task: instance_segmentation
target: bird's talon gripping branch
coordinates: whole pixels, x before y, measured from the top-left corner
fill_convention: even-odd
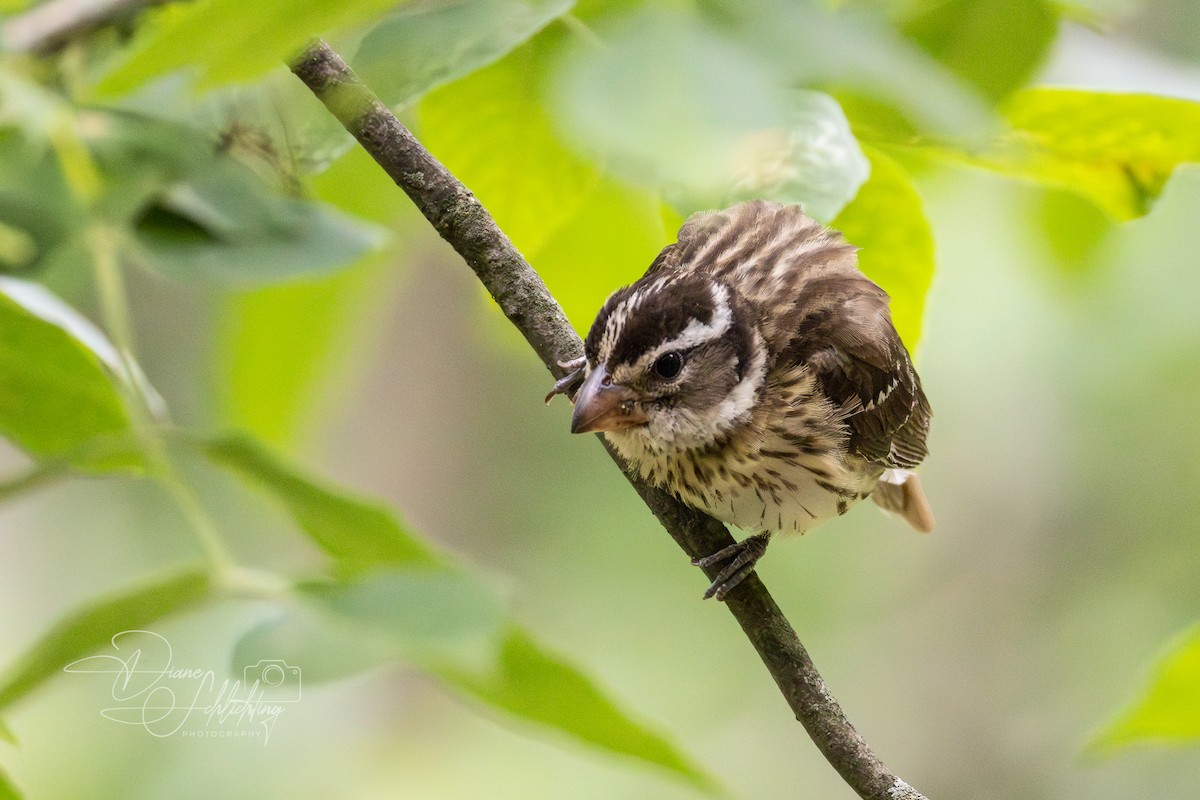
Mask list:
[[[704,593],[704,600],[714,597],[719,601],[723,601],[728,592],[741,583],[752,570],[766,551],[770,536],[769,532],[754,535],[705,557],[691,560],[694,566],[707,567],[728,562]]]
[[[545,403],[549,404],[556,395],[565,394],[572,400],[579,384],[583,381],[586,364],[586,357],[580,358],[565,362],[559,361],[558,366],[569,371],[566,375],[555,383],[552,389],[545,398]]]

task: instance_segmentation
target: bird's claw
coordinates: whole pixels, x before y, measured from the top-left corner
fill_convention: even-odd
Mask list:
[[[573,401],[575,392],[584,378],[583,374],[586,366],[586,357],[581,357],[567,362],[557,361],[559,367],[568,371],[564,377],[556,381],[552,389],[545,398],[545,403],[549,404],[556,395],[565,394]]]
[[[770,533],[761,533],[749,537],[726,547],[706,557],[693,559],[691,563],[702,568],[725,564],[703,595],[704,600],[714,597],[719,601],[723,601],[728,593],[748,576],[765,552],[769,541]]]

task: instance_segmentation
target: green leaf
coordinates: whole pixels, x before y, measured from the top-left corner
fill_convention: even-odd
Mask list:
[[[688,15],[647,9],[637,12],[603,34],[606,47],[598,48],[591,42],[575,40],[563,59],[560,79],[554,87],[554,108],[562,114],[566,131],[587,150],[613,156],[613,166],[623,178],[700,187],[730,174],[739,143],[748,133],[781,127],[781,88],[766,68],[735,43]]]
[[[325,35],[337,28],[362,23],[396,6],[396,0],[316,0],[300,4],[281,0],[199,0],[185,4],[173,4],[155,11],[152,18],[143,20],[126,58],[98,83],[97,93],[111,95],[124,93],[154,78],[181,68],[195,69],[199,75],[198,88],[253,78],[297,56],[314,35]]]
[[[716,783],[659,734],[629,717],[588,677],[543,648],[507,618],[494,594],[478,581],[454,569],[428,568],[378,571],[343,582],[315,582],[298,586],[298,605],[280,617],[251,629],[236,645],[232,661],[234,674],[262,660],[282,660],[299,668],[305,685],[340,679],[399,660],[407,661],[435,674],[452,689],[529,722],[555,729],[600,749],[634,757],[665,769],[714,794]]]
[[[522,719],[555,728],[589,744],[620,754],[631,756],[665,769],[709,794],[722,794],[716,781],[682,754],[664,737],[626,715],[596,684],[569,664],[536,643],[529,634],[517,627],[510,627],[505,634],[494,669],[481,675],[446,665],[434,670],[447,685],[473,698],[506,711]]]
[[[859,140],[866,143],[875,142],[905,143],[919,140],[921,135],[913,120],[909,118],[903,110],[891,103],[868,94],[864,94],[858,91],[842,89],[835,91],[833,95],[849,121],[852,131]]]
[[[1145,4],[1147,0],[1058,0],[1057,5],[1065,18],[1099,29],[1107,22],[1123,19],[1135,13],[1139,7]],[[1164,24],[1179,23],[1185,15],[1167,13],[1158,18]],[[1167,0],[1181,8],[1186,8],[1190,11],[1189,0]]]
[[[237,647],[234,664],[253,664],[264,658],[282,658],[312,672],[311,678],[324,681],[357,672],[399,656],[413,660],[442,677],[450,686],[530,721],[557,728],[595,746],[657,764],[708,790],[715,784],[682,757],[667,740],[628,718],[588,678],[537,646],[528,635],[511,626],[501,630],[501,614],[490,592],[406,532],[387,509],[322,487],[246,439],[228,438],[195,442],[210,459],[241,474],[276,495],[297,523],[343,565],[339,582],[306,584],[299,589],[305,605],[276,622],[252,630]],[[400,569],[379,571],[381,565]]]
[[[1043,242],[1055,258],[1053,264],[1064,276],[1078,278],[1093,275],[1101,262],[1096,257],[1107,237],[1114,229],[1116,224],[1093,204],[1076,194],[1054,188],[1047,188],[1041,193],[1031,210],[1034,216],[1034,222]]]
[[[904,24],[905,33],[931,55],[992,98],[999,99],[1024,85],[1046,57],[1057,33],[1058,22],[1054,7],[1045,0],[935,0]]]
[[[546,32],[497,63],[428,95],[419,106],[422,138],[428,149],[477,195],[509,238],[529,258],[575,213],[596,182],[599,170],[563,147],[542,104],[539,91],[546,51],[560,38]]]
[[[0,740],[14,746],[18,746],[18,741],[15,735],[2,719],[0,719]]]
[[[727,191],[715,202],[687,202],[686,192],[683,202],[674,201],[675,207],[688,213],[757,198],[767,198],[781,202],[802,204],[808,214],[819,220],[828,221],[851,200],[869,174],[869,163],[850,128],[850,124],[836,100],[820,92],[794,90],[787,97],[783,124],[778,128],[750,133],[742,139],[734,164],[733,180]]]
[[[1152,95],[1096,92],[1065,89],[1040,88],[1018,92],[1007,105],[1006,114],[1012,126],[1012,135],[985,152],[950,155],[986,168],[1065,189],[1086,198],[1120,222],[1146,214],[1179,164],[1200,162],[1200,103]]]
[[[646,6],[646,0],[577,0],[570,16],[590,25],[614,17],[618,18],[634,10]]]
[[[0,211],[46,193],[41,184],[50,185],[49,199],[34,207],[59,223],[53,226],[35,223],[29,212],[12,216],[46,249],[82,226],[75,220],[99,217],[114,227],[130,226],[146,264],[174,278],[247,284],[284,280],[300,275],[327,272],[352,262],[381,242],[382,231],[322,203],[298,199],[298,170],[275,145],[287,136],[247,122],[239,131],[225,130],[214,148],[215,135],[183,121],[153,117],[144,112],[80,110],[71,119],[77,134],[71,154],[76,162],[75,171],[90,171],[95,186],[86,206],[57,199],[62,178],[30,170],[8,202],[0,180]],[[67,173],[67,162],[59,156],[56,171]],[[12,150],[0,138],[0,158]],[[163,101],[163,114],[173,113]]]
[[[87,318],[40,284],[16,278],[0,277],[0,293],[19,304],[22,308],[48,323],[59,327],[89,349],[97,356],[115,380],[119,379],[136,390],[141,402],[146,403],[151,414],[158,419],[165,419],[168,415],[165,402],[146,377],[139,364],[127,355],[123,358],[105,334]],[[133,437],[107,436],[108,443],[93,448],[91,440],[84,446],[83,450],[112,450],[115,456],[117,450],[130,448],[118,446],[120,439]],[[108,236],[113,233],[105,228],[89,232],[96,237]],[[89,247],[84,253],[91,260],[94,249]],[[69,459],[77,462],[81,459]]]
[[[1150,681],[1139,697],[1091,740],[1090,748],[1102,751],[1137,743],[1188,743],[1200,740],[1200,626],[1195,626],[1175,639],[1153,667]]]
[[[224,302],[216,334],[218,400],[222,413],[235,428],[247,430],[277,447],[292,444],[318,420],[335,387],[344,395],[347,382],[353,380],[356,363],[369,351],[373,333],[386,321],[387,282],[396,278],[398,260],[392,246],[346,270],[231,295]],[[362,148],[354,147],[312,182],[319,198],[359,217],[395,227],[399,218],[417,216],[410,201]]]
[[[147,264],[174,278],[247,284],[290,279],[298,275],[327,272],[352,262],[380,243],[382,231],[346,215],[325,204],[299,199],[299,177],[290,153],[281,151],[288,126],[280,120],[281,133],[249,120],[224,131],[214,148],[214,134],[184,122],[153,117],[141,112],[78,111],[75,121],[84,155],[100,181],[99,195],[87,212],[111,222],[132,226]],[[264,87],[261,102],[273,96]]]
[[[397,263],[393,246],[371,254],[349,269],[231,295],[225,301],[216,334],[218,399],[222,413],[235,428],[248,430],[276,447],[292,444],[319,419],[334,383],[344,392],[345,382],[353,379],[353,368],[373,340],[371,335],[385,320],[386,282],[396,277]],[[409,200],[361,147],[353,148],[312,181],[317,197],[355,216],[392,227],[418,216]]]
[[[385,275],[369,264],[330,275],[231,295],[224,303],[217,334],[218,401],[223,415],[235,428],[248,431],[276,446],[286,446],[307,430],[325,405],[323,388],[332,387],[334,379],[345,380],[348,366],[363,349],[358,339],[383,316],[377,312],[387,295],[379,290]]]
[[[84,452],[86,444],[101,437],[117,438],[130,431],[130,418],[113,373],[106,369],[102,358],[77,335],[76,331],[98,331],[74,311],[76,322],[87,326],[69,328],[61,316],[44,319],[45,312],[18,302],[15,297],[29,298],[25,288],[32,285],[5,278],[0,284],[0,433],[33,455],[41,457],[65,457],[73,460],[76,466],[97,469],[132,465],[129,456],[97,460],[75,454]],[[38,287],[40,298],[50,293]]]
[[[894,109],[923,132],[939,138],[970,136],[989,129],[993,118],[983,99],[880,17],[860,8],[869,4],[840,2],[816,3],[787,0],[707,0],[703,5],[712,21],[772,70],[776,80],[788,86],[819,87],[839,96],[853,94]]]
[[[351,63],[359,77],[389,106],[406,105],[431,89],[462,77],[501,58],[572,7],[574,0],[458,0],[450,3],[415,3],[385,19],[364,38]]]
[[[531,261],[560,303],[577,330],[585,334],[607,296],[619,286],[633,282],[642,275],[659,252],[671,239],[677,227],[669,231],[664,227],[662,201],[657,195],[630,187],[608,179],[603,180],[584,201],[576,215],[554,235]]]
[[[420,219],[420,224],[426,224],[407,197],[363,148],[355,146],[312,180],[312,188],[319,199],[359,218],[382,224],[391,225],[402,219]]]
[[[166,187],[190,173],[207,174],[214,159],[212,141],[198,131],[185,125],[137,113],[89,109],[75,110],[73,123],[79,139],[79,153],[71,154],[60,146],[57,153],[63,172],[94,170],[98,184],[93,198],[81,190],[78,178],[72,183],[77,200],[88,199],[92,205],[85,210],[89,215],[113,222],[126,222],[133,219],[146,204]],[[81,163],[73,167],[63,157],[68,154]]]
[[[235,160],[240,168],[253,172],[269,185],[280,186],[294,194],[300,193],[300,176],[319,172],[355,146],[354,139],[311,91],[280,63],[275,70],[253,83],[229,85],[198,95],[187,75],[177,75],[157,81],[120,100],[120,108],[162,121],[170,121],[200,137],[205,155],[211,156],[214,150]]]
[[[896,162],[878,150],[866,148],[872,167],[871,176],[853,200],[832,223],[832,227],[841,231],[849,242],[859,247],[859,265],[866,274],[890,294],[893,321],[902,339],[911,351],[919,341],[925,301],[934,273],[934,244],[931,227],[924,213],[922,201],[908,173]]]
[[[506,612],[493,592],[477,580],[455,570],[435,568],[374,571],[348,581],[311,582],[297,586],[299,603],[282,617],[254,628],[239,641],[234,652],[234,674],[264,659],[283,659],[302,668],[305,684],[339,679],[391,661],[477,663],[489,658]]]
[[[851,198],[868,173],[867,164],[836,101],[823,93],[786,88],[751,51],[689,16],[652,9],[634,15],[606,35],[604,49],[578,41],[566,56],[554,96],[566,130],[583,150],[607,156],[612,174],[631,183],[662,190],[682,214],[724,206],[755,196],[802,204],[817,218],[829,219]]]
[[[349,265],[382,242],[382,232],[324,204],[287,197],[268,191],[253,175],[227,159],[215,159],[206,170],[194,172],[186,181],[170,188],[139,220],[136,231],[153,267],[174,278],[240,284],[284,281],[300,275],[325,273]]]
[[[192,109],[194,120],[153,93],[136,101],[145,111],[61,110],[64,145],[51,149],[44,142],[24,141],[12,133],[0,134],[0,159],[18,164],[0,180],[0,220],[11,225],[24,243],[9,260],[13,267],[32,268],[85,239],[85,220],[100,218],[115,230],[132,229],[144,263],[174,278],[241,284],[276,282],[302,275],[325,273],[353,262],[382,242],[382,232],[325,204],[298,199],[299,172],[285,146],[291,126],[293,138],[306,144],[312,157],[330,156],[339,145],[318,127],[300,125],[315,104],[326,120],[329,114],[306,92],[307,104],[271,129],[266,126],[266,112],[223,131],[214,148],[215,133],[196,126],[201,113]],[[262,105],[274,98],[292,99],[265,86],[259,92],[239,94]],[[223,92],[231,103],[236,92]]]
[[[67,665],[109,642],[114,635],[131,630],[141,629],[172,614],[201,605],[213,595],[213,583],[206,569],[192,568],[91,602],[54,623],[40,639],[0,676],[0,710],[6,709],[62,670]]]
[[[386,632],[339,618],[311,604],[301,604],[282,612],[279,616],[256,625],[244,634],[235,645],[230,666],[233,675],[242,675],[247,667],[265,660],[281,660],[300,669],[302,686],[306,688],[352,677],[403,660],[405,653]]]
[[[9,244],[0,251],[0,272],[31,271],[45,266],[56,249],[64,248],[82,230],[82,220],[76,209],[64,177],[44,143],[32,142],[10,130],[0,130],[0,161],[5,167],[0,173],[0,221],[10,233],[6,237]],[[0,103],[0,115],[12,112]],[[0,84],[0,93],[6,88]]]
[[[332,613],[385,629],[413,644],[471,636],[489,636],[497,631],[503,614],[503,608],[493,593],[477,580],[457,571],[443,568],[376,571],[351,582],[312,582],[301,585],[300,590],[307,597]]]
[[[25,229],[0,221],[0,272],[9,272],[22,270],[30,266],[37,260],[39,253],[39,246],[31,233]]]
[[[3,770],[0,770],[0,800],[22,800],[22,795],[16,788]]]
[[[402,526],[391,510],[380,504],[356,498],[308,477],[252,439],[230,436],[193,442],[203,454],[218,466],[231,470],[250,483],[272,494],[284,507],[299,527],[306,533],[348,573],[362,572],[382,565],[407,566],[439,566],[445,561]]]

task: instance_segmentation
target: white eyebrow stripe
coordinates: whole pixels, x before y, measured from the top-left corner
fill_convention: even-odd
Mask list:
[[[670,276],[657,279],[649,285],[634,290],[613,309],[606,322],[604,331],[598,349],[598,362],[607,363],[616,344],[624,331],[625,324],[629,316],[633,314],[644,300],[648,296],[661,291],[670,281]]]
[[[657,346],[638,359],[633,366],[637,370],[645,370],[664,353],[676,350],[686,350],[713,340],[725,334],[732,325],[733,312],[729,300],[729,289],[721,283],[713,283],[711,290],[714,307],[714,312],[710,322],[705,323],[693,317],[679,335]]]

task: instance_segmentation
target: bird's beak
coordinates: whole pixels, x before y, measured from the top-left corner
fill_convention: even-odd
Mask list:
[[[579,433],[620,430],[644,424],[647,420],[645,414],[640,411],[633,392],[629,388],[609,381],[606,368],[602,365],[595,368],[583,383],[574,399],[575,405],[571,427],[571,433]]]

